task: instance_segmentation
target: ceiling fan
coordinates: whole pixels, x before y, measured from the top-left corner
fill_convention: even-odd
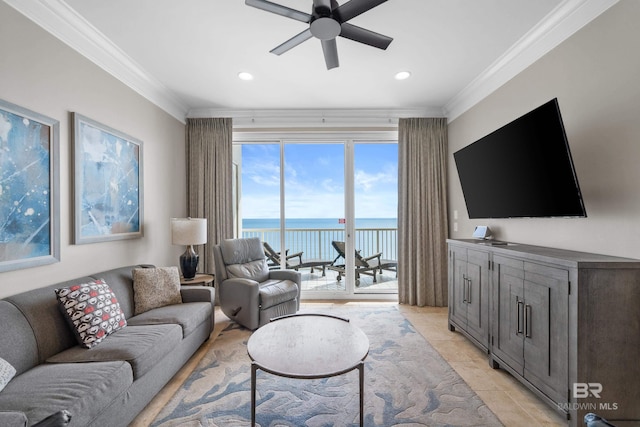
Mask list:
[[[309,24],[308,28],[270,51],[276,55],[280,55],[314,36],[321,41],[326,64],[328,70],[339,66],[336,37],[339,36],[385,50],[393,40],[389,37],[351,24],[347,21],[387,1],[388,0],[351,0],[344,4],[339,6],[336,0],[313,0],[312,12],[309,14],[281,5],[265,0],[245,0],[245,4],[254,7]]]

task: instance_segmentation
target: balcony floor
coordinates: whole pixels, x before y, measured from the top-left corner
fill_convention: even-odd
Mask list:
[[[302,292],[324,291],[339,292],[345,290],[344,276],[340,282],[337,279],[337,272],[327,269],[325,277],[322,277],[322,273],[321,269],[314,269],[312,274],[309,268],[299,270],[302,275]],[[359,284],[354,291],[357,293],[397,293],[398,285],[396,272],[384,270],[382,274],[376,274],[377,281],[373,283],[373,277],[365,275],[361,275]]]

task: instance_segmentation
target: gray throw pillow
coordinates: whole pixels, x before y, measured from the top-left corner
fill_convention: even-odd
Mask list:
[[[14,367],[8,362],[4,359],[0,357],[0,390],[1,392],[4,388],[15,375],[16,371]]]
[[[174,267],[138,268],[133,270],[134,304],[134,316],[143,313],[152,309],[175,304],[182,303],[182,299],[180,291],[180,278],[178,268]]]

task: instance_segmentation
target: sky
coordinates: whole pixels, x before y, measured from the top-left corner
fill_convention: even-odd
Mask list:
[[[339,143],[329,144],[285,144],[285,217],[290,218],[344,218],[344,145]],[[355,218],[395,218],[397,214],[397,144],[391,144],[355,143],[354,183],[356,202]],[[280,156],[278,144],[243,144],[242,149],[241,171],[242,187],[241,204],[243,218],[279,218],[279,198]]]

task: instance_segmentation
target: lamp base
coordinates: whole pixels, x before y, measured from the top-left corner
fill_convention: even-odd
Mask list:
[[[195,252],[192,245],[189,245],[184,253],[180,257],[180,266],[182,274],[185,279],[192,279],[195,277],[199,259],[199,255]]]

